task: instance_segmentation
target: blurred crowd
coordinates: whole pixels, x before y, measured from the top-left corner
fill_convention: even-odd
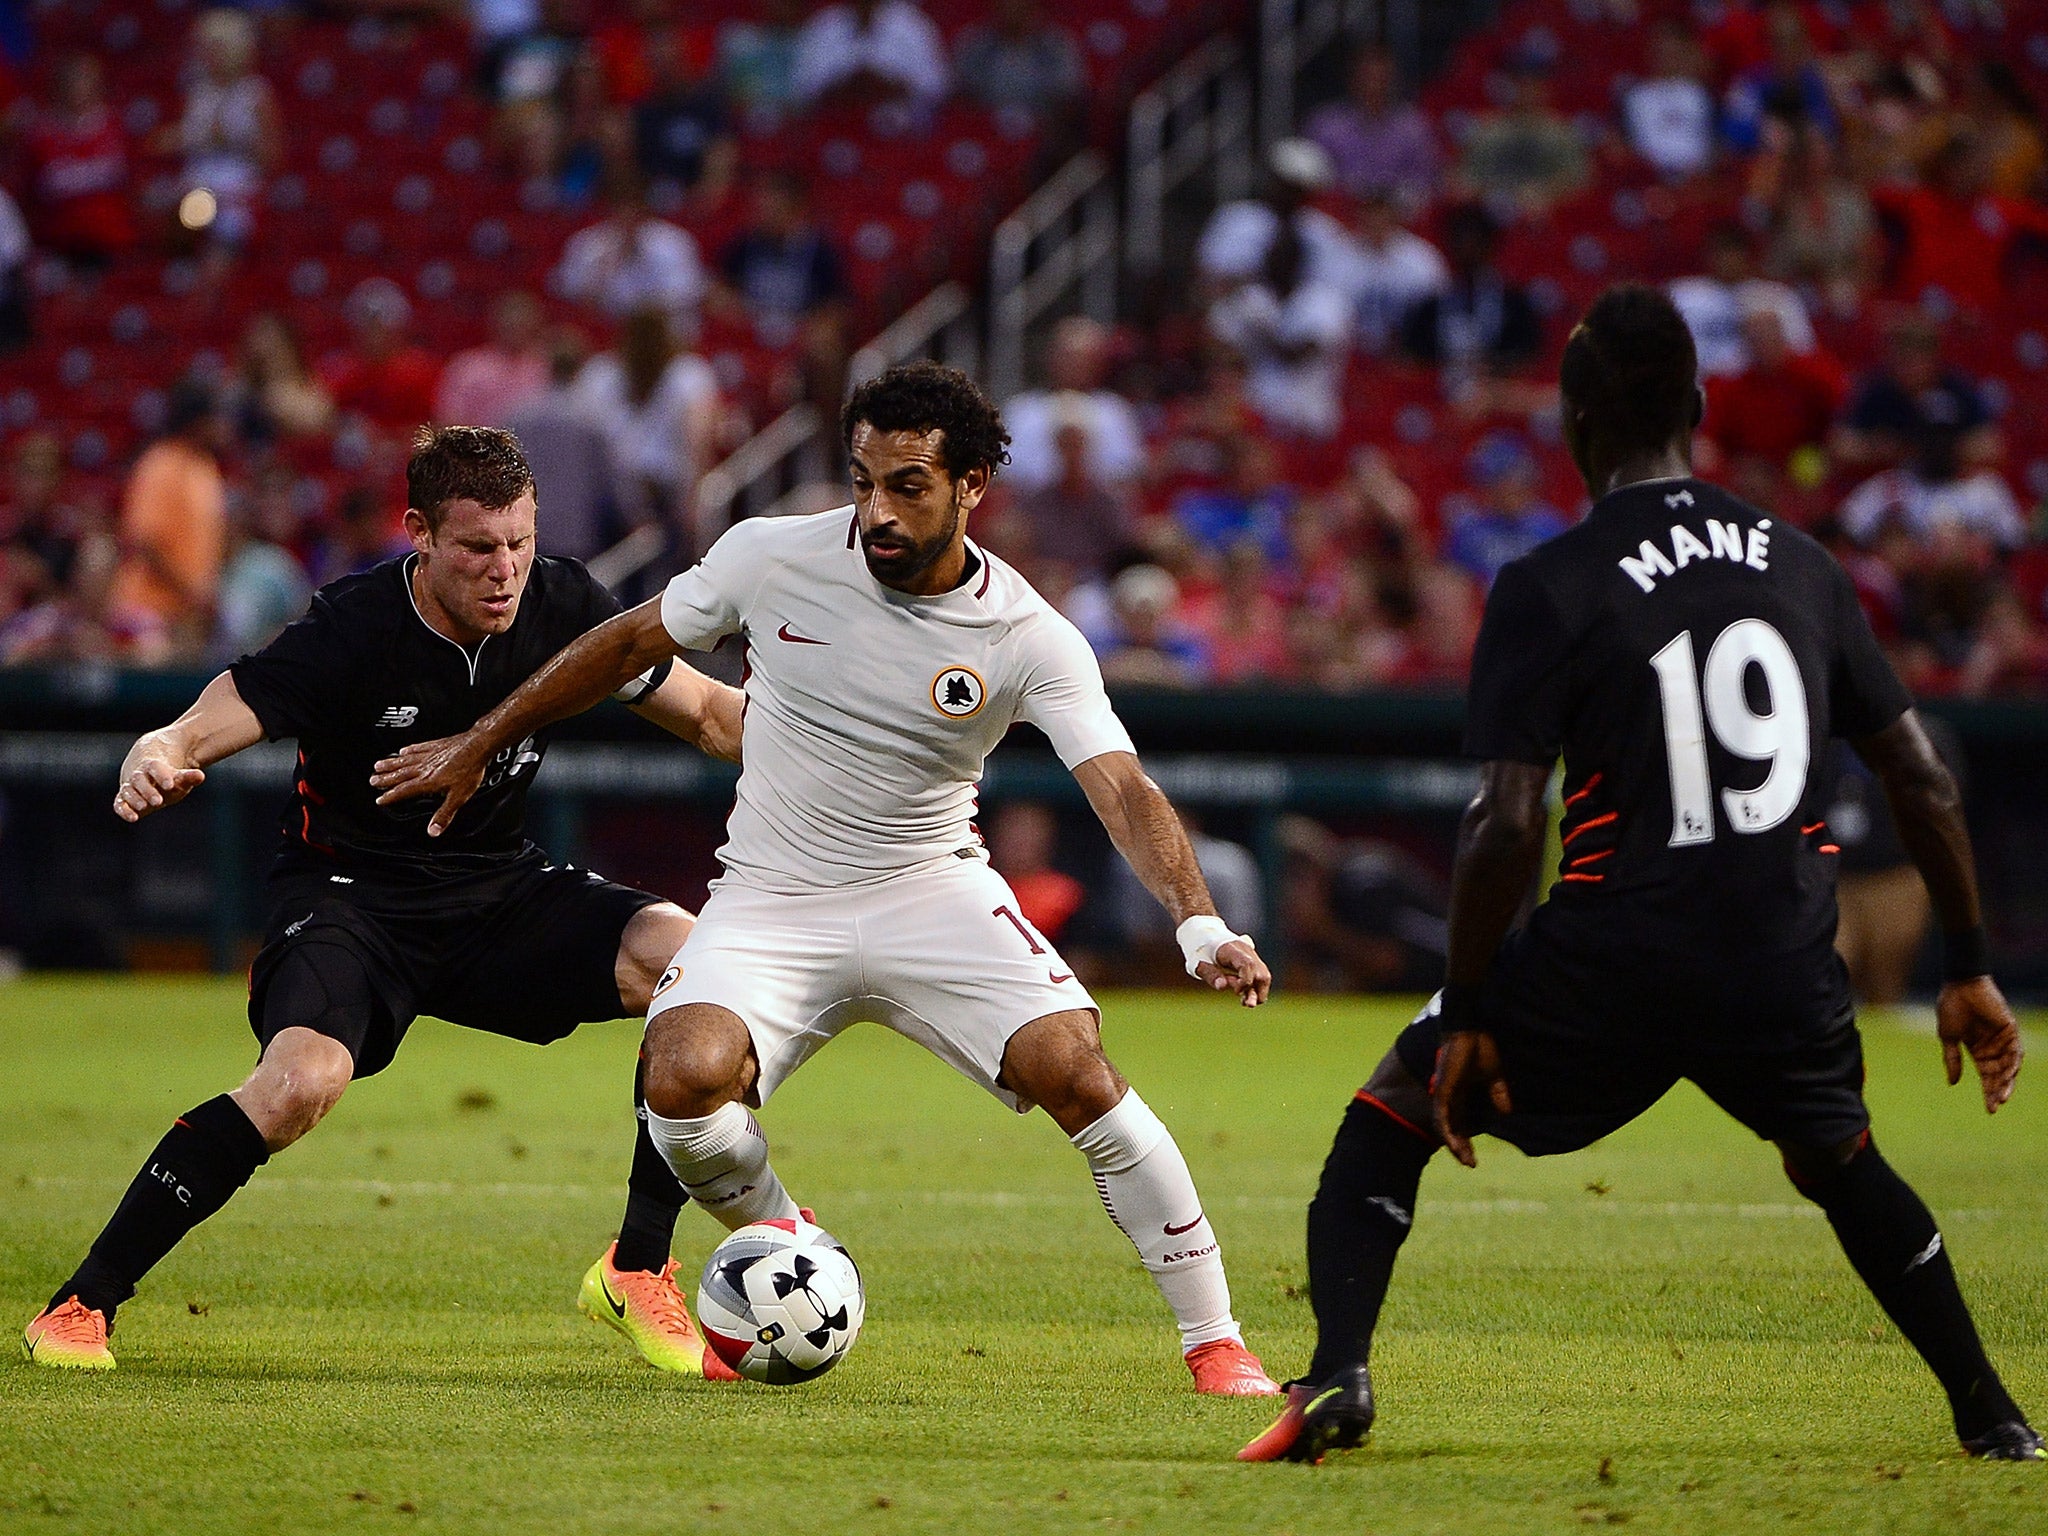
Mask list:
[[[1070,317],[1047,336],[1037,385],[1006,404],[1015,444],[975,528],[1082,626],[1114,682],[1174,687],[1274,683],[1329,689],[1458,685],[1493,575],[1585,512],[1560,446],[1552,368],[1575,309],[1616,276],[1665,281],[1698,337],[1706,407],[1700,466],[1834,547],[1912,686],[1924,692],[2022,692],[2048,685],[2048,340],[2035,328],[2048,281],[2044,143],[2032,78],[2048,67],[2048,35],[2023,33],[2023,6],[1523,0],[1416,98],[1382,47],[1357,48],[1336,90],[1265,157],[1256,194],[1214,210],[1179,266],[1137,288],[1120,326]],[[845,232],[821,216],[814,172],[749,160],[750,134],[852,111],[912,139],[962,104],[1051,153],[1075,141],[1098,32],[1035,0],[997,0],[949,32],[910,0],[764,0],[720,22],[678,0],[475,0],[438,9],[467,25],[465,74],[445,87],[478,116],[474,166],[562,222],[540,282],[443,297],[490,324],[473,346],[437,346],[419,292],[378,273],[350,283],[331,345],[309,342],[290,303],[242,314],[199,369],[147,397],[148,444],[85,475],[78,440],[3,415],[9,469],[0,491],[0,664],[85,656],[156,664],[251,645],[299,609],[312,586],[387,555],[395,532],[391,485],[409,429],[424,418],[504,423],[520,431],[541,480],[545,547],[585,557],[650,524],[687,557],[687,513],[702,473],[783,404],[836,401],[863,312]],[[46,294],[89,295],[141,251],[175,239],[192,293],[245,282],[295,149],[282,85],[263,70],[291,8],[204,11],[190,24],[181,109],[154,123],[110,95],[89,52],[40,57],[15,73],[0,199],[0,347],[30,345]],[[350,13],[416,18],[418,0],[357,0]],[[175,167],[174,197],[143,197],[151,166]],[[737,371],[721,337],[772,364]]]
[[[1358,50],[1339,98],[1314,107],[1267,158],[1258,195],[1217,209],[1199,235],[1188,284],[1117,329],[1070,319],[1050,339],[1043,387],[1011,403],[1015,461],[981,528],[1091,635],[1113,680],[1172,686],[1273,682],[1335,689],[1456,683],[1463,675],[1485,593],[1500,567],[1583,516],[1587,499],[1561,452],[1553,374],[1573,311],[1616,276],[1664,281],[1697,336],[1706,403],[1700,469],[1825,539],[1849,568],[1902,673],[1921,692],[2039,691],[2048,681],[2048,553],[2039,501],[2048,490],[2048,436],[2027,391],[2048,405],[2038,275],[2048,275],[2043,138],[2032,96],[2001,51],[2019,39],[1983,9],[1925,4],[1835,6],[1781,3],[1700,7],[1519,5],[1465,82],[1485,104],[1461,107],[1459,78],[1431,87],[1437,110],[1407,97],[1385,49]],[[1566,83],[1605,109],[1567,112],[1552,97]],[[1568,41],[1538,23],[1551,13],[1578,29]]]
[[[689,513],[700,476],[771,415],[802,398],[836,407],[850,343],[890,315],[849,273],[849,242],[885,266],[891,225],[829,226],[814,207],[815,163],[851,172],[874,146],[925,145],[1004,208],[1012,195],[993,160],[1005,144],[1050,153],[1071,144],[1088,75],[1081,42],[1036,0],[992,0],[947,34],[911,0],[762,0],[716,19],[681,0],[352,0],[352,4],[224,6],[185,22],[177,102],[120,97],[97,50],[42,47],[9,61],[0,37],[0,442],[0,665],[88,657],[149,665],[193,661],[255,643],[303,607],[311,587],[392,553],[406,440],[423,420],[501,424],[519,431],[545,490],[547,549],[587,558],[649,524],[664,530],[671,566],[690,557]],[[361,54],[462,28],[461,69],[439,57],[418,76],[416,103],[391,95],[366,113],[340,97],[387,83],[345,78],[302,30],[338,21]],[[315,177],[354,173],[355,187],[411,216],[411,234],[356,217],[334,232],[335,257],[369,256],[369,272],[330,296],[324,252],[292,265],[283,293],[271,279],[300,222],[320,218]],[[193,345],[174,382],[82,345],[35,353],[40,331],[146,328],[150,304],[128,302],[158,277]],[[509,201],[561,236],[530,283],[472,293],[461,279],[494,274],[430,261],[411,289],[375,259],[440,239],[465,263],[498,256],[525,231],[488,215]],[[874,204],[885,215],[901,199],[924,232],[988,210],[949,208],[935,183],[905,178]],[[370,163],[375,143],[332,128],[402,137],[433,116],[413,163],[445,162],[449,183]],[[138,20],[115,16],[98,36],[134,53]],[[58,418],[67,406],[111,417],[78,433]],[[115,447],[131,416],[142,432],[132,455]],[[319,128],[293,120],[306,101],[328,115]],[[301,319],[339,320],[313,340]]]

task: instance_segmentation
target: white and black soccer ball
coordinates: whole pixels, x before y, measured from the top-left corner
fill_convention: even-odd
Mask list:
[[[734,1232],[714,1251],[703,1270],[697,1302],[698,1320],[708,1346],[745,1379],[768,1384],[795,1384],[815,1379],[839,1363],[852,1348],[864,1320],[865,1296],[858,1268],[839,1240],[807,1220],[794,1218],[755,1223]]]

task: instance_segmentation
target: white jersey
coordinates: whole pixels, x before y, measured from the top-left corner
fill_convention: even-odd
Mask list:
[[[932,597],[911,596],[882,585],[867,569],[852,507],[808,517],[747,519],[725,534],[698,565],[673,579],[661,599],[663,624],[679,646],[704,650],[735,633],[748,644],[743,768],[721,858],[728,882],[789,895],[868,884],[981,848],[971,822],[984,759],[1018,719],[1040,727],[1069,769],[1103,753],[1134,750],[1105,693],[1096,659],[1080,632],[1009,566],[971,545],[980,566],[961,587]]]

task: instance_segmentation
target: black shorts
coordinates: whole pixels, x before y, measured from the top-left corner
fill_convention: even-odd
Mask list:
[[[249,1017],[256,1038],[264,1047],[284,1027],[305,1026],[336,1039],[350,1051],[359,1078],[389,1065],[414,1017],[422,1014],[538,1045],[565,1037],[580,1024],[625,1016],[616,980],[616,960],[624,930],[635,914],[663,899],[573,867],[550,865],[537,850],[502,868],[427,883],[293,872],[272,878],[264,945],[251,967]]]
[[[1576,1151],[1619,1129],[1654,1105],[1681,1079],[1690,1080],[1730,1115],[1764,1139],[1812,1147],[1833,1147],[1868,1130],[1869,1117],[1863,1098],[1864,1062],[1853,1010],[1845,1007],[1780,1040],[1738,1039],[1686,1014],[1676,999],[1666,1013],[1559,996],[1554,988],[1525,984],[1543,963],[1522,934],[1509,940],[1479,996],[1479,1018],[1497,1042],[1514,1113],[1501,1117],[1488,1105],[1478,1106],[1478,1128],[1536,1156]],[[1399,1036],[1395,1047],[1406,1070],[1421,1083],[1433,1083],[1442,1034],[1434,1002]]]

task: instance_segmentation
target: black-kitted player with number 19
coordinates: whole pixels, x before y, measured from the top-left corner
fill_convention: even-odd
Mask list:
[[[1392,1048],[1347,1111],[1308,1214],[1308,1262],[1319,1344],[1279,1421],[1239,1453],[1241,1460],[1312,1460],[1362,1441],[1376,1414],[1367,1354],[1425,1165],[1441,1145],[1473,1167],[1472,1135],[1491,1133],[1536,1156],[1576,1150],[1630,1122],[1684,1077],[1779,1150],[1792,1184],[1824,1212],[1854,1269],[1942,1383],[1966,1451],[2006,1461],[2048,1457],[1986,1358],[1932,1215],[1874,1145],[1862,1093],[1862,1053],[1845,972],[1833,949],[1835,846],[1822,819],[1829,789],[1820,772],[1830,737],[1846,737],[1877,774],[1945,930],[1947,977],[1936,1009],[1949,1082],[1974,1058],[1989,1113],[2010,1097],[2022,1059],[2017,1023],[1988,972],[1974,870],[1956,788],[1878,646],[1845,573],[1815,540],[1691,476],[1690,441],[1700,418],[1694,345],[1682,318],[1658,290],[1624,285],[1602,295],[1570,338],[1561,364],[1566,440],[1596,502],[1585,522],[1505,568],[1490,596],[1472,667],[1466,749],[1484,761],[1480,791],[1463,819],[1454,871],[1446,986]],[[1563,848],[1556,882],[1524,927],[1510,932],[1546,843],[1546,784],[1560,755],[1565,766]]]

